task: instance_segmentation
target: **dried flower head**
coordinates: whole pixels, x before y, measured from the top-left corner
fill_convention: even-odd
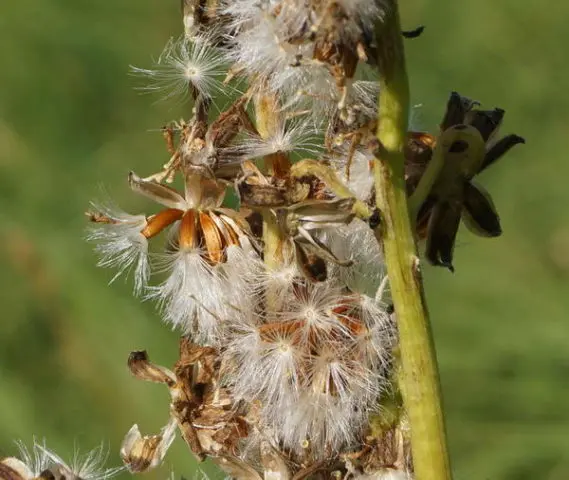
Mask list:
[[[489,237],[499,236],[502,232],[498,215],[490,195],[479,185],[473,181],[474,177],[494,163],[516,144],[524,143],[524,139],[516,135],[509,135],[499,140],[495,140],[496,133],[501,124],[505,111],[498,108],[486,111],[477,109],[477,103],[453,92],[450,97],[444,119],[441,124],[441,137],[437,140],[424,134],[415,134],[411,139],[407,167],[407,181],[411,194],[428,165],[437,148],[442,151],[443,165],[432,188],[418,212],[417,221],[419,231],[426,231],[427,242],[426,253],[428,259],[432,264],[444,266],[452,270],[453,251],[456,236],[461,218],[470,229],[476,234]],[[444,138],[452,138],[452,142],[445,142]]]

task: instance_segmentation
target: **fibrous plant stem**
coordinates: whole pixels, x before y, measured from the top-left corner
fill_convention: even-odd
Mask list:
[[[264,260],[265,264],[269,270],[273,270],[279,267],[283,263],[284,245],[285,238],[284,234],[279,227],[274,216],[270,211],[263,212],[263,224]],[[271,137],[278,128],[279,114],[278,102],[274,94],[266,94],[260,93],[255,96],[254,102],[256,123],[257,130],[262,139],[266,139]],[[279,176],[285,175],[290,168],[289,159],[283,154],[277,153],[264,157],[266,172],[272,175]]]
[[[452,478],[447,447],[439,377],[428,312],[424,297],[417,250],[408,210],[404,173],[404,149],[408,127],[409,90],[397,1],[391,0],[385,17],[378,25],[377,57],[380,73],[379,120],[377,134],[378,141],[374,169],[377,206],[382,214],[382,222],[376,230],[376,235],[383,248],[398,327],[402,374],[400,386],[411,429],[411,446],[416,480],[448,480]]]

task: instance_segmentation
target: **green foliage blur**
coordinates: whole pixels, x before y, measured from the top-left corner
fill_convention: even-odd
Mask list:
[[[147,349],[153,361],[169,366],[176,360],[178,335],[161,324],[153,305],[131,297],[131,284],[120,280],[108,287],[113,272],[95,268],[95,255],[84,239],[88,201],[108,194],[127,211],[144,211],[150,204],[128,192],[125,176],[130,169],[147,175],[168,159],[158,127],[188,113],[176,102],[159,102],[132,89],[140,83],[128,75],[129,64],[148,67],[170,37],[181,31],[178,1],[21,0],[0,5],[0,295],[3,303],[0,324],[0,456],[17,453],[13,440],[43,439],[64,458],[71,458],[75,445],[85,451],[105,440],[110,450],[109,463],[119,464],[118,448],[125,432],[136,422],[144,433],[156,432],[168,419],[168,394],[164,387],[136,381],[127,371],[126,360],[130,350]],[[438,2],[434,0],[401,1],[404,28],[411,29],[422,23],[427,27],[421,38],[406,41],[413,102],[421,105],[419,126],[435,132],[450,91],[454,90],[481,101],[485,107],[501,106],[507,111],[502,133],[518,133],[528,139],[479,179],[492,194],[502,220],[504,235],[492,241],[461,232],[456,252],[456,274],[425,266],[427,289],[441,370],[454,470],[458,480],[560,480],[569,478],[569,194],[564,142],[569,134],[569,65],[567,55],[569,3],[555,1],[537,9],[529,0]],[[162,469],[146,477],[164,479],[171,474],[193,478],[196,466],[182,441],[177,439]]]

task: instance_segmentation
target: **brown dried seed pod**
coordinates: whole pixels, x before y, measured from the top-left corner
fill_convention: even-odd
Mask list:
[[[147,226],[140,233],[148,239],[157,235],[177,220],[181,219],[184,213],[182,210],[176,209],[166,209],[152,216],[147,219]]]
[[[193,249],[197,248],[199,245],[199,241],[197,225],[197,219],[196,210],[191,209],[186,212],[182,218],[179,231],[179,246],[180,250]]]
[[[224,261],[224,247],[220,231],[215,223],[208,214],[201,212],[199,214],[199,221],[206,249],[206,253],[207,257],[212,264],[215,265]]]

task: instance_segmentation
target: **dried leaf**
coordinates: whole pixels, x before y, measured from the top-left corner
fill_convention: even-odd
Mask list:
[[[303,228],[299,226],[298,230],[299,234],[294,240],[297,244],[325,260],[341,266],[351,266],[354,262],[351,260],[342,260],[338,259],[326,245]]]
[[[327,269],[326,262],[316,254],[306,251],[306,249],[297,242],[295,242],[295,249],[297,264],[307,279],[313,282],[324,282],[327,278]]]
[[[213,461],[217,464],[227,473],[232,477],[238,480],[263,480],[259,473],[249,465],[238,458],[233,456],[221,456],[217,458],[213,458]]]
[[[280,453],[267,442],[263,441],[260,446],[261,456],[261,461],[264,471],[264,480],[291,480],[291,473],[284,459]]]
[[[246,181],[237,182],[237,191],[242,204],[250,207],[265,208],[271,208],[287,205],[286,195],[285,197],[286,191],[272,185],[260,184],[262,185],[251,184]]]

